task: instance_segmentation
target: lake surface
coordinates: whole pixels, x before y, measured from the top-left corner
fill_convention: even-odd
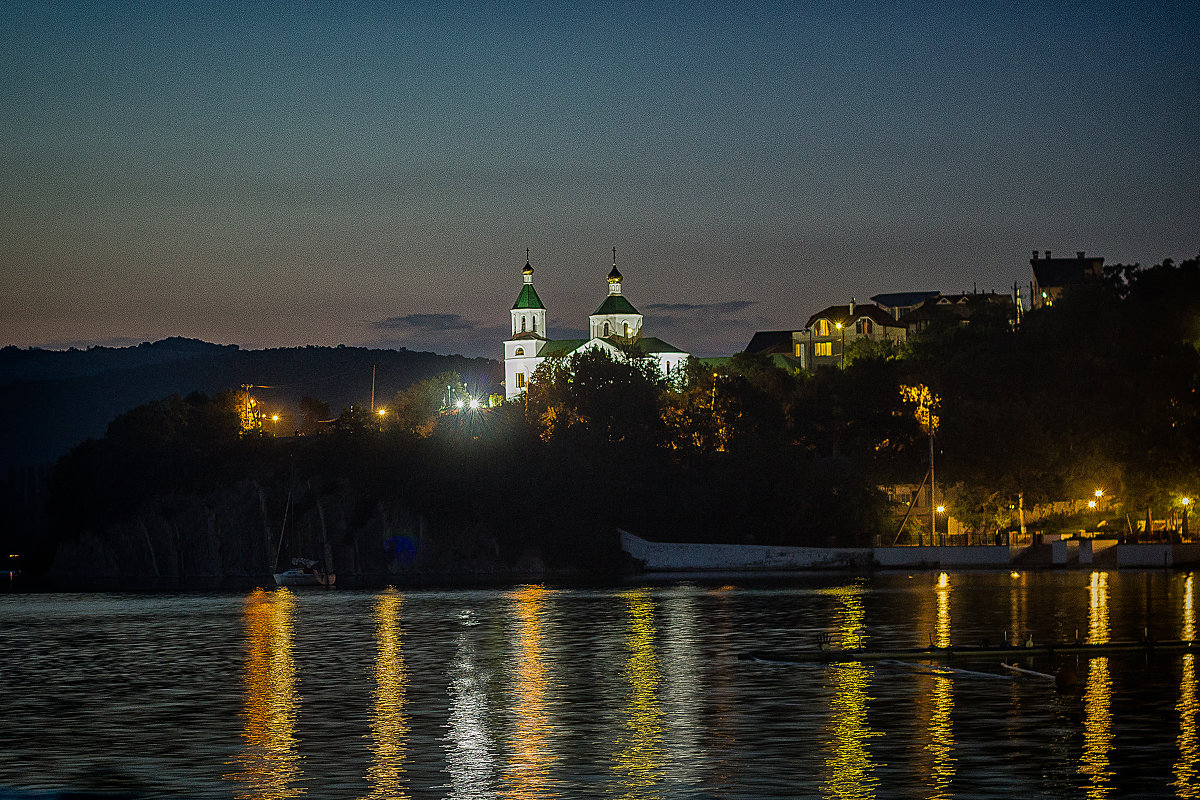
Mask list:
[[[262,591],[216,594],[0,595],[0,798],[52,795],[70,790],[133,797],[212,798],[652,798],[1196,797],[1200,796],[1200,730],[1195,655],[1024,658],[1020,665],[1037,672],[1073,671],[1078,685],[1061,691],[1047,677],[1015,677],[992,658],[949,671],[918,664],[773,665],[737,659],[747,650],[812,648],[824,634],[840,645],[900,646],[1001,641],[1006,632],[1048,641],[1072,639],[1194,638],[1196,630],[1195,583],[1192,574],[1158,572],[880,573],[861,579],[829,574],[773,583],[631,585],[608,590],[526,587],[483,591]]]

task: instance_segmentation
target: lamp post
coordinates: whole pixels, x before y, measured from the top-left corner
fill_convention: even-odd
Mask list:
[[[841,333],[840,369],[844,370],[845,364],[845,326],[843,322],[836,323],[836,327]]]
[[[1191,503],[1191,499],[1188,497],[1183,497],[1181,500],[1181,504],[1183,508],[1182,537],[1185,540],[1189,538],[1189,512]]]

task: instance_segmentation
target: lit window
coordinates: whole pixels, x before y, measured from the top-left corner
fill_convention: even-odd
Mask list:
[[[514,356],[523,356],[524,354],[524,348],[522,347],[517,347],[514,353]]]
[[[520,372],[515,374],[516,384],[517,388],[525,388],[526,384],[525,374],[522,372]]]
[[[831,326],[828,320],[823,319],[818,321],[817,328],[817,334],[820,336],[829,336]]]
[[[669,375],[671,371],[671,362],[667,361],[666,363],[665,361],[665,371],[667,375]]]
[[[821,356],[832,356],[832,342],[819,342],[814,344],[814,356],[820,357]]]
[[[623,329],[625,338],[630,335],[630,327],[628,322],[625,322]]]
[[[794,347],[795,353],[795,357],[799,358],[803,358],[803,345],[800,343],[796,343]]]

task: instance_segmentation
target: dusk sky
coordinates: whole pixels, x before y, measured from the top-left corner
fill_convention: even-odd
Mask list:
[[[604,295],[614,245],[629,300],[646,315],[645,332],[701,356],[734,353],[759,329],[798,328],[821,307],[891,291],[997,289],[1027,284],[1031,249],[1148,264],[1200,254],[1200,7],[1199,3],[908,3],[682,4],[559,5],[473,4],[452,10],[397,3],[203,3],[28,3],[10,0],[0,5],[0,269],[0,344],[54,346],[133,343],[178,335],[254,347],[341,343],[499,357],[528,247],[554,335],[579,335]]]

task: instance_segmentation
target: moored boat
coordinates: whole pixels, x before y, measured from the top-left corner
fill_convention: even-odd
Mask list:
[[[315,586],[334,587],[337,575],[322,570],[320,562],[302,558],[293,558],[293,568],[280,573],[275,573],[274,578],[278,586]]]

